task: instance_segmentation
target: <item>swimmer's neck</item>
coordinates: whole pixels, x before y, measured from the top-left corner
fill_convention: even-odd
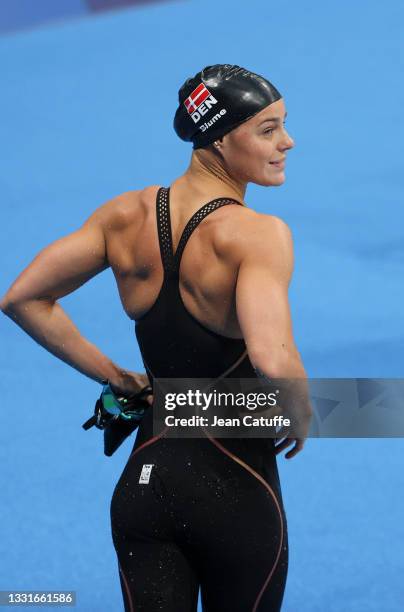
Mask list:
[[[200,192],[201,196],[213,199],[217,197],[230,197],[242,202],[244,201],[247,183],[229,175],[220,159],[208,151],[199,149],[193,152],[189,166],[185,173],[174,182],[193,192]]]

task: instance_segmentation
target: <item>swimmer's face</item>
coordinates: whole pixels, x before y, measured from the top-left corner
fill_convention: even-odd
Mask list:
[[[223,137],[221,150],[228,170],[231,174],[245,182],[251,182],[262,186],[281,185],[285,180],[285,165],[287,152],[294,146],[294,142],[286,130],[285,125],[286,111],[284,102],[282,98],[265,108],[256,115],[239,126]],[[277,165],[273,163],[281,160],[285,160]]]

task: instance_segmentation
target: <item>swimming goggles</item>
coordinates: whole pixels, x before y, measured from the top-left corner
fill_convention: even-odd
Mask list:
[[[113,420],[120,419],[126,421],[140,422],[149,404],[145,398],[147,395],[152,394],[152,389],[150,385],[145,386],[138,392],[129,396],[121,394],[116,394],[112,389],[108,380],[102,380],[103,389],[100,397],[96,403],[93,416],[89,420],[84,423],[82,427],[86,430],[94,425],[100,429],[104,429]]]

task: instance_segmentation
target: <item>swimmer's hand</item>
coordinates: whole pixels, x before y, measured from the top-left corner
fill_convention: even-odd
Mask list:
[[[291,427],[283,427],[277,432],[278,434],[275,443],[275,454],[278,454],[294,443],[294,447],[285,454],[285,459],[290,459],[303,449],[309,431],[312,412],[311,410],[307,411],[307,410],[302,414],[297,415],[295,410],[293,415],[291,410],[287,416],[292,418],[291,420],[299,423],[299,437],[288,437],[291,433]]]
[[[150,385],[149,379],[146,373],[140,373],[126,370],[121,372],[120,381],[110,381],[110,385],[114,393],[118,395],[122,394],[130,400],[130,396],[136,394],[146,386]],[[153,402],[153,395],[149,394],[144,398],[151,406]],[[130,408],[129,403],[127,408]]]
[[[305,442],[305,440],[298,438],[284,438],[283,441],[275,445],[275,454],[278,454],[293,443],[295,444],[293,448],[285,454],[286,459],[292,459],[296,454],[302,450]]]
[[[289,419],[294,425],[294,427],[288,427],[284,426],[276,432],[275,443],[275,454],[278,454],[294,443],[294,447],[285,454],[285,459],[290,459],[303,449],[305,441],[308,435],[312,413],[312,410],[304,410],[298,409],[290,410],[283,408],[278,404],[277,405],[263,410],[258,410],[253,413],[242,408],[238,410],[238,415],[242,417],[248,414],[253,414],[257,416],[261,416],[269,419],[278,416],[282,416]]]

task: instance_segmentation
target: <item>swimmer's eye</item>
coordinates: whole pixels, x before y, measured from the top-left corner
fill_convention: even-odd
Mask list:
[[[276,128],[270,128],[266,130],[264,130],[265,135],[267,133],[273,133],[271,132],[275,131]],[[285,120],[283,123],[283,126],[285,126],[286,122]]]

